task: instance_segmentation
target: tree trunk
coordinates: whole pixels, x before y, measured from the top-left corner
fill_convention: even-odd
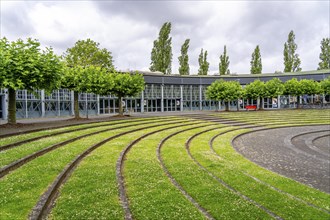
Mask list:
[[[118,97],[119,105],[119,115],[122,116],[123,116],[123,110],[122,101],[122,97]]]
[[[14,89],[10,88],[8,90],[8,96],[9,100],[8,107],[8,124],[16,124],[16,91]]]
[[[79,109],[79,102],[78,97],[79,99],[79,93],[76,91],[74,91],[74,111],[75,119],[79,119],[80,118]]]
[[[259,110],[263,110],[263,99],[261,96],[259,99]]]
[[[229,111],[229,101],[226,101],[225,104],[226,108],[225,106],[225,111]]]

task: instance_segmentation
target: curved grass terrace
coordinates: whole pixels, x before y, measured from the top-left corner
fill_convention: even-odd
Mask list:
[[[224,113],[210,112],[206,114],[126,119],[117,121],[105,121],[37,131],[0,138],[0,219],[183,219],[330,219],[330,194],[270,171],[248,160],[234,149],[231,142],[236,136],[259,129],[294,126],[329,125],[330,117],[330,110],[282,110],[280,111],[234,112]],[[60,178],[65,170],[66,176]]]

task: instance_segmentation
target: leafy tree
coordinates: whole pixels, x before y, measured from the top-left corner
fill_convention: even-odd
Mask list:
[[[251,66],[250,73],[253,74],[261,74],[262,72],[262,64],[260,52],[259,45],[257,45],[257,46],[252,54],[251,63],[250,61]]]
[[[199,66],[200,66],[198,71],[198,75],[207,75],[209,67],[209,62],[207,62],[207,49],[204,54],[203,51],[203,49],[201,49],[201,53],[200,53],[198,61],[199,61]]]
[[[107,49],[103,48],[103,49],[99,48],[100,44],[90,39],[86,39],[88,40],[78,40],[73,47],[67,49],[63,56],[64,57],[68,67],[72,67],[79,66],[86,67],[92,65],[101,67],[106,69],[110,71],[114,71],[113,60],[111,53]]]
[[[297,72],[301,71],[300,65],[301,63],[299,56],[296,52],[297,49],[297,45],[294,40],[295,40],[295,35],[293,31],[291,31],[288,36],[288,40],[287,41],[284,45],[284,63],[285,69],[284,67],[284,72]]]
[[[181,56],[179,56],[179,65],[180,63],[179,71],[180,75],[189,75],[190,68],[189,67],[189,60],[188,51],[190,39],[186,39],[184,43],[181,48]]]
[[[321,42],[321,52],[319,57],[321,61],[319,64],[318,70],[326,69],[330,69],[330,38],[323,38]]]
[[[278,97],[278,96],[283,94],[285,89],[283,84],[282,81],[277,78],[273,78],[265,83],[265,97],[271,98]]]
[[[125,73],[114,73],[112,74],[113,82],[114,86],[111,89],[111,94],[113,94],[118,97],[119,103],[119,115],[123,116],[123,112],[122,99],[124,97],[130,96],[134,96],[143,91],[145,86],[145,82],[142,74],[134,73],[135,74]]]
[[[60,61],[59,57],[54,54],[52,48],[47,48],[41,52],[40,47],[40,43],[36,40],[29,38],[25,42],[19,38],[17,41],[9,42],[6,38],[2,38],[0,42],[0,52],[1,56],[0,73],[0,87],[8,88],[9,101],[8,106],[8,124],[16,124],[16,90],[25,89],[31,92],[40,89],[45,89],[46,92],[49,92],[56,88],[58,88],[63,66]]]
[[[284,89],[284,94],[287,95],[291,95],[297,97],[297,106],[299,109],[299,96],[302,95],[302,90],[301,85],[297,79],[296,78],[292,78],[284,83],[285,91]]]
[[[153,48],[151,54],[151,63],[150,70],[153,71],[159,71],[165,74],[171,74],[172,51],[171,42],[172,38],[170,37],[169,36],[171,29],[171,23],[169,22],[165,22],[167,23],[164,23],[159,33],[159,35],[158,39],[153,42]]]
[[[330,75],[329,77],[325,79],[320,82],[321,86],[321,92],[324,94],[330,94]]]
[[[224,47],[224,50],[223,55],[220,55],[219,72],[220,75],[230,74],[229,65],[230,64],[229,57],[227,54],[226,48],[226,44]]]
[[[247,84],[245,88],[244,89],[244,94],[246,98],[254,99],[255,100],[260,99],[259,108],[259,109],[263,109],[262,102],[262,98],[265,97],[266,93],[265,87],[265,83],[259,80],[256,80],[251,83]]]
[[[312,95],[319,94],[323,91],[321,91],[321,87],[320,83],[317,82],[313,80],[307,79],[303,79],[299,81],[299,82],[301,89],[301,94],[304,95]]]
[[[229,109],[229,102],[232,101],[236,100],[241,97],[242,93],[242,88],[238,81],[224,81],[222,78],[221,80],[217,80],[207,87],[206,96],[208,99],[212,100],[221,101],[225,101],[226,109],[224,110],[228,111]]]
[[[107,49],[100,49],[99,44],[90,39],[85,40],[81,40],[77,41],[73,47],[67,49],[63,56],[67,66],[69,69],[67,70],[62,78],[62,88],[67,88],[74,91],[74,114],[76,119],[80,118],[79,113],[79,109],[78,96],[80,92],[88,92],[84,87],[86,82],[86,78],[82,78],[88,73],[94,73],[100,70],[100,74],[103,75],[103,71],[108,71],[113,72],[114,70],[113,62],[111,54]],[[93,74],[90,76],[96,77],[98,74]],[[91,68],[86,70],[86,68],[91,66],[95,66]],[[107,82],[103,81],[106,86]],[[98,67],[100,68],[93,68]]]

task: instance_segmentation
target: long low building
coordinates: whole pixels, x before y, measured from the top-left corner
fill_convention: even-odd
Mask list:
[[[126,97],[123,102],[126,112],[154,112],[177,111],[212,110],[216,109],[220,110],[224,108],[223,103],[212,100],[207,100],[205,93],[208,86],[216,80],[221,79],[228,81],[237,81],[243,86],[257,79],[265,82],[273,78],[278,78],[283,82],[295,78],[299,80],[304,79],[312,79],[316,81],[320,81],[330,76],[330,70],[321,70],[317,71],[313,71],[293,73],[255,74],[257,75],[245,74],[234,74],[221,76],[217,75],[209,76],[190,75],[186,76],[174,75],[165,75],[161,73],[139,71],[143,74],[146,83],[145,90],[140,94],[135,97]],[[43,90],[35,91],[35,94],[22,90],[17,91],[17,100],[16,109],[17,118],[25,118],[48,117],[73,115],[73,92],[66,89],[54,90],[49,96]],[[102,96],[91,94],[81,93],[79,96],[79,103],[81,115],[110,114],[118,113],[118,99],[113,96]],[[285,96],[281,96],[273,99],[265,98],[262,104],[265,109],[284,108],[294,108],[297,101],[295,97]],[[8,95],[6,89],[0,89],[0,119],[6,119],[8,114],[7,108],[8,104]],[[257,104],[257,100],[238,100],[230,103],[230,108],[234,110],[243,109],[246,105]],[[316,101],[329,102],[329,96],[302,96],[304,103],[311,103]]]

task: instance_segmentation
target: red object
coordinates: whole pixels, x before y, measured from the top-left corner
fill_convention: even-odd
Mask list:
[[[248,105],[244,107],[246,108],[244,109],[249,110],[257,110],[257,106],[255,105]]]

